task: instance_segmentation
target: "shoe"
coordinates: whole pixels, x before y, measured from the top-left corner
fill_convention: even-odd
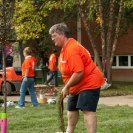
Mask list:
[[[108,89],[108,88],[112,85],[106,82],[101,86],[101,88],[99,89],[104,90]]]
[[[18,109],[25,108],[24,106],[20,107],[22,106],[16,106],[14,107]]]
[[[50,83],[47,85],[51,86],[55,86],[55,84],[54,83]]]

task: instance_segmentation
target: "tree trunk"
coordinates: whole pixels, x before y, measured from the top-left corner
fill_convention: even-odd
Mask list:
[[[103,12],[103,5],[102,7],[103,4],[101,0],[99,0],[97,1],[98,5],[98,8],[100,16],[101,22],[102,22],[100,26],[101,26],[101,34],[102,48],[102,61],[103,69],[102,69],[105,76],[106,78],[106,59],[107,61],[106,56],[106,39],[105,28],[105,24]]]
[[[114,14],[114,2],[111,0],[110,3],[110,8],[109,19],[108,23],[109,23],[108,27],[107,36],[107,79],[110,84],[112,83],[111,73],[111,69],[112,67],[110,62],[111,54],[112,50],[111,52],[112,48],[112,43],[111,45],[112,41],[111,39],[112,39],[113,24]]]
[[[98,52],[97,45],[95,41],[91,32],[90,33],[90,28],[89,23],[88,25],[86,18],[85,20],[85,16],[83,12],[82,11],[81,9],[81,17],[86,30],[88,35],[90,39],[91,44],[93,49],[96,60],[96,62],[100,69],[102,70],[102,64],[100,60],[100,57]]]
[[[117,40],[118,42],[118,37],[120,29],[120,24],[123,14],[123,10],[124,0],[121,0],[120,3],[119,11],[117,21],[115,32],[114,42],[113,43],[111,57],[111,61],[110,62],[111,66],[112,66],[114,54],[116,48]]]

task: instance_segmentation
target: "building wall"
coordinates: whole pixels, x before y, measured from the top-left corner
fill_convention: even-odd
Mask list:
[[[113,69],[112,72],[112,77],[113,81],[126,81],[133,82],[133,69]]]
[[[133,29],[131,26],[130,28],[127,33],[128,34],[125,34],[119,38],[117,46],[115,53],[115,55],[133,55]],[[112,72],[112,79],[115,81],[129,81],[133,82],[133,68],[125,69],[120,68],[118,69],[113,69]]]
[[[118,55],[131,55],[129,54],[133,55],[133,27],[130,27],[128,31],[126,32],[128,33],[126,33],[119,38],[118,43],[117,45],[115,54]]]

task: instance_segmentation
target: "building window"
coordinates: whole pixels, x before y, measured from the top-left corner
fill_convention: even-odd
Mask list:
[[[119,66],[128,66],[128,56],[119,56]]]
[[[133,56],[131,56],[131,66],[133,66]]]
[[[129,68],[133,68],[133,55],[121,55],[123,56],[119,55],[121,56],[114,56],[114,58],[112,68],[125,68],[123,69]]]
[[[118,56],[114,56],[112,67],[112,68],[123,69],[133,69],[133,55],[116,55]],[[95,57],[94,59],[95,64],[96,62]],[[100,58],[101,60],[101,57]]]
[[[116,56],[114,56],[113,63],[113,64],[111,65],[116,66]]]

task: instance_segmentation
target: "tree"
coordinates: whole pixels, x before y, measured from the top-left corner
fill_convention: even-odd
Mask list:
[[[53,10],[51,9],[57,6],[57,5],[55,1],[51,1],[47,2],[40,0],[37,1],[37,3],[32,0],[25,0],[19,1],[19,0],[15,2],[15,10],[13,22],[14,22],[14,27],[17,35],[17,39],[20,40],[24,40],[37,39],[42,37],[43,35],[42,33],[46,28],[45,20],[48,15],[48,11]]]
[[[128,8],[127,7],[131,9],[132,6],[131,6],[133,2],[126,0],[127,1],[121,0],[79,0],[81,1],[73,0],[74,1],[68,0],[63,0],[62,6],[65,12],[68,12],[70,9],[77,8],[77,11],[79,11],[83,23],[89,37],[94,53],[96,60],[97,65],[104,71],[105,76],[110,84],[111,82],[112,84],[112,79],[111,72],[114,54],[116,49],[118,39],[120,32],[122,28],[122,22],[126,22],[124,20],[124,9]],[[101,43],[97,44],[96,39],[97,41],[95,34],[96,36],[99,32],[99,36],[101,36]],[[100,44],[102,50],[100,51],[99,52],[98,48]],[[102,60],[99,58],[102,57]],[[96,30],[97,32],[97,33],[95,32]]]
[[[101,26],[100,24],[101,30],[101,31],[102,49],[102,60],[105,61],[106,61],[106,65],[105,69],[106,75],[107,78],[109,83],[111,83],[111,72],[113,60],[114,54],[116,47],[120,30],[121,23],[123,15],[124,3],[124,1],[122,0],[119,1],[119,4],[117,3],[118,1],[110,1],[109,4],[109,14],[108,12],[109,17],[110,18],[106,19],[106,14],[104,13],[105,11],[102,6],[103,2],[104,1],[100,0],[98,1],[99,7],[99,13],[101,21]]]
[[[16,34],[16,38],[20,43],[20,45],[25,44],[32,47],[33,51],[42,58],[45,58],[42,56],[48,56],[48,52],[49,52],[51,48],[50,41],[50,37],[48,34],[48,21],[50,13],[53,9],[56,10],[58,6],[58,2],[57,2],[53,0],[46,1],[44,0],[16,0],[15,3],[15,10],[13,20],[13,27],[15,30]],[[39,54],[42,53],[44,54]]]

